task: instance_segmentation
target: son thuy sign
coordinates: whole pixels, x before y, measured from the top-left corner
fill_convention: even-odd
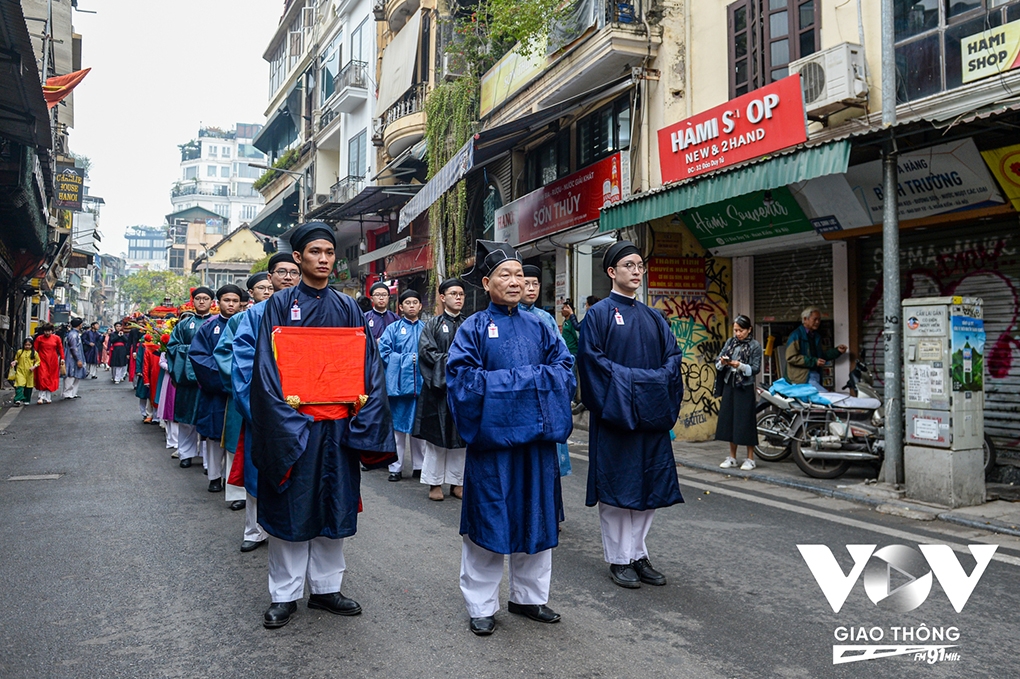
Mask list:
[[[756,158],[807,141],[806,122],[799,74],[795,74],[692,117],[659,130],[659,155],[663,183],[677,182]]]

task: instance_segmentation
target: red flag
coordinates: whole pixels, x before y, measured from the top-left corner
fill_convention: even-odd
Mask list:
[[[77,71],[61,76],[55,76],[47,79],[46,83],[43,87],[43,91],[44,97],[47,103],[47,108],[50,109],[56,105],[70,94],[73,89],[81,82],[91,69],[86,69]]]

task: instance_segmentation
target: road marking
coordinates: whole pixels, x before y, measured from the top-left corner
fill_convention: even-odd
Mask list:
[[[12,408],[2,417],[0,417],[0,431],[6,429],[17,416],[23,408]]]
[[[678,475],[687,486],[743,500],[832,522],[867,530],[900,539],[908,540],[921,544],[932,544],[932,538],[928,536],[873,524],[812,509],[732,490],[724,487],[698,482],[682,475]],[[1005,555],[997,552],[992,559],[1020,567],[1020,558]],[[966,545],[943,540],[942,544],[946,544],[959,552],[966,554],[971,553]]]
[[[12,476],[8,477],[7,481],[25,481],[48,480],[55,480],[60,478],[61,474],[39,474],[35,475],[26,475]]]

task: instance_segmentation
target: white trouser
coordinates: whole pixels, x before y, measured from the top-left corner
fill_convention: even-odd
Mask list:
[[[208,477],[210,481],[223,478],[224,474],[225,456],[225,450],[220,446],[218,441],[206,438],[202,441],[206,445],[205,451],[206,455],[205,458],[208,471]]]
[[[140,414],[144,417],[152,417],[154,411],[151,403],[148,398],[143,398],[139,400]]]
[[[455,486],[462,486],[465,462],[466,448],[450,449],[437,446],[427,441],[421,441],[424,445],[424,458],[422,466],[421,483],[436,487],[445,483]]]
[[[199,454],[201,457],[203,462],[203,466],[206,471],[208,471],[208,452],[206,444],[206,439],[201,438],[201,435],[199,438]]]
[[[74,398],[77,394],[80,382],[80,378],[68,376],[64,378],[64,385],[62,394],[63,398]]]
[[[41,401],[47,403],[52,403],[52,396],[54,392],[47,391],[41,390],[36,391],[37,397],[37,401]]]
[[[268,536],[257,521],[257,499],[246,492],[245,524],[243,540],[247,541],[260,542],[266,540]]]
[[[425,441],[413,438],[409,433],[395,431],[396,445],[396,449],[398,460],[388,466],[389,472],[401,472],[404,468],[404,461],[405,455],[409,446],[412,459],[412,470],[422,469],[424,457],[424,447]]]
[[[624,565],[648,556],[645,540],[651,526],[655,511],[654,509],[641,511],[613,507],[600,502],[598,506],[605,561],[611,564]]]
[[[177,444],[180,460],[190,459],[199,455],[199,436],[194,425],[182,423],[178,423],[178,433]]]
[[[166,434],[166,448],[176,448],[178,444],[179,427],[178,423],[164,419]]]
[[[489,551],[477,545],[466,534],[463,539],[460,585],[470,618],[493,616],[499,609],[498,595],[500,583],[502,579],[505,555]],[[548,549],[536,554],[514,553],[509,555],[509,599],[515,603],[526,605],[543,605],[548,602],[552,565],[552,550]]]
[[[227,481],[229,478],[233,465],[235,454],[226,451],[226,462],[224,474],[225,492],[225,501],[229,503],[239,500],[246,500],[246,492],[244,486],[231,485]]]
[[[319,536],[309,541],[291,542],[270,536],[268,547],[268,577],[271,600],[275,603],[295,601],[303,597],[306,577],[313,595],[340,592],[344,572],[346,568],[343,551],[344,539],[332,539]]]
[[[122,366],[118,367],[114,367],[112,377],[114,382],[121,382],[126,379],[128,368],[127,366]]]
[[[88,374],[89,378],[97,376],[98,368],[98,364],[91,363],[93,364],[87,364],[88,370]]]

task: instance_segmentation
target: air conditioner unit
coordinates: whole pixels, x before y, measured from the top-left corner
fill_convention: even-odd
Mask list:
[[[384,124],[384,120],[380,117],[372,119],[372,141],[375,146],[383,146]]]
[[[789,68],[791,74],[800,73],[805,106],[809,119],[823,119],[835,112],[854,107],[863,108],[869,90],[865,74],[865,58],[861,46],[849,43],[843,43],[790,63]]]
[[[447,52],[442,55],[442,75],[443,79],[449,81],[458,79],[466,75],[465,70],[463,57],[458,58],[457,55]]]
[[[314,205],[319,206],[326,204],[329,199],[329,194],[316,194],[314,198]]]

